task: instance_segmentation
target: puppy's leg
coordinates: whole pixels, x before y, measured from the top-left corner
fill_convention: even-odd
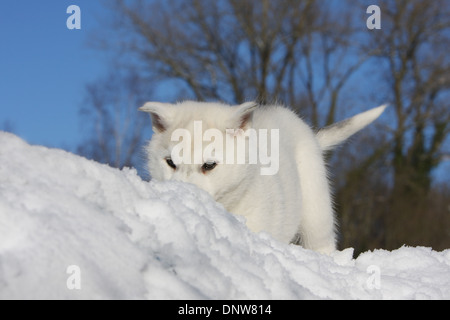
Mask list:
[[[300,243],[303,247],[328,254],[336,250],[335,222],[329,185],[325,166],[320,147],[315,141],[311,141],[307,147],[304,143],[297,152],[298,170],[300,179],[301,193],[300,195],[302,204],[301,216],[301,220],[299,228],[299,234],[301,239]]]

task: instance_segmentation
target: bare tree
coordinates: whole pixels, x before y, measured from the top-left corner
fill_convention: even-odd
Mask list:
[[[393,141],[392,145],[394,176],[394,193],[410,192],[414,198],[429,191],[431,181],[430,177],[431,171],[441,162],[441,148],[450,131],[450,57],[448,53],[450,46],[450,7],[448,1],[395,0],[383,4],[383,28],[378,32],[374,32],[372,38],[379,51],[377,58],[385,63],[386,80],[394,110],[395,122],[392,129]]]
[[[380,50],[379,58],[387,63],[388,84],[393,98],[393,106],[395,117],[395,124],[393,128],[392,161],[394,185],[391,197],[392,209],[396,214],[390,216],[387,226],[393,230],[403,228],[402,233],[388,232],[387,245],[394,246],[408,238],[408,234],[416,232],[417,221],[422,221],[424,227],[427,221],[421,219],[420,208],[424,210],[429,206],[427,201],[431,186],[431,173],[442,161],[440,156],[441,148],[450,133],[450,58],[447,51],[450,46],[450,9],[448,1],[413,1],[397,0],[384,7],[384,31],[374,38]]]
[[[106,77],[86,86],[86,96],[85,101],[81,109],[82,123],[83,128],[86,133],[86,139],[78,148],[78,153],[92,159],[118,168],[129,167],[140,167],[140,153],[145,142],[148,138],[150,129],[145,133],[146,124],[145,118],[138,116],[137,106],[143,103],[144,97],[147,93],[144,80],[139,77],[135,72],[129,70],[121,73],[114,71]]]
[[[330,1],[296,0],[268,1],[236,0],[206,1],[200,0],[152,2],[115,0],[114,10],[120,13],[120,21],[116,24],[131,36],[124,46],[137,55],[141,64],[153,77],[162,80],[178,80],[188,91],[190,97],[200,100],[217,100],[235,103],[257,98],[262,103],[280,100],[296,110],[302,108],[302,114],[308,116],[315,128],[333,122],[339,109],[339,95],[350,78],[367,59],[371,55],[355,50],[355,31],[348,18],[349,14],[332,7]]]
[[[382,13],[382,29],[368,32],[366,50],[372,52],[374,62],[378,67],[374,75],[374,82],[381,83],[376,88],[385,101],[391,101],[390,120],[385,123],[383,135],[376,143],[367,143],[371,148],[364,148],[362,144],[354,153],[370,151],[366,157],[357,157],[345,171],[344,184],[338,192],[338,201],[342,218],[354,233],[345,235],[351,239],[345,243],[358,243],[362,251],[377,246],[393,249],[406,243],[412,245],[432,245],[442,249],[450,243],[450,237],[444,226],[449,226],[449,219],[446,205],[436,203],[449,190],[441,187],[438,191],[432,184],[432,173],[442,162],[446,153],[444,145],[450,141],[450,57],[447,52],[450,47],[450,5],[448,1],[395,0],[378,2]],[[390,177],[386,182],[370,173],[373,166],[384,168],[385,176]]]

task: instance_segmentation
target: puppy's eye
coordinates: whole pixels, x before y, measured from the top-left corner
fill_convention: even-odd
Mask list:
[[[174,164],[171,158],[166,158],[166,162],[168,165],[169,166],[173,169],[175,170],[176,169],[176,165]]]
[[[214,169],[216,167],[217,163],[215,162],[207,162],[203,164],[202,167],[201,166],[203,172],[210,171]]]

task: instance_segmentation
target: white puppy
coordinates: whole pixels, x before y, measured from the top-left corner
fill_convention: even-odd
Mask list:
[[[154,180],[177,180],[192,183],[208,192],[230,212],[244,216],[248,227],[255,232],[264,231],[269,233],[275,238],[286,243],[296,242],[306,248],[329,254],[336,249],[336,233],[332,203],[323,152],[330,149],[375,120],[384,110],[386,106],[375,108],[321,130],[317,134],[293,112],[281,106],[271,106],[257,107],[256,103],[250,102],[235,106],[216,103],[186,101],[176,104],[149,102],[139,109],[151,114],[154,134],[147,147],[149,170]]]

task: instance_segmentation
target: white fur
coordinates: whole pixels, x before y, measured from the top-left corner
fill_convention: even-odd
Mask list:
[[[325,128],[321,129],[317,134],[317,138],[321,147],[323,151],[329,150],[347,139],[352,135],[359,131],[368,125],[376,119],[383,113],[387,106],[387,104],[380,106],[359,114],[351,118],[342,121]]]
[[[153,180],[177,180],[192,183],[207,191],[230,212],[244,216],[248,227],[255,232],[266,231],[275,238],[286,243],[297,241],[304,247],[325,253],[330,253],[336,249],[336,238],[335,223],[329,186],[322,150],[328,150],[371,122],[381,114],[383,106],[322,130],[316,135],[309,126],[290,110],[280,106],[257,107],[253,102],[231,107],[223,104],[186,101],[175,105],[152,102],[146,103],[140,110],[151,113],[153,121],[154,134],[147,148],[149,159],[148,164]],[[201,164],[191,164],[177,163],[175,170],[167,164],[166,158],[171,156],[172,149],[178,142],[171,141],[171,135],[174,130],[181,128],[186,129],[193,134],[194,121],[202,120],[203,129],[216,128],[225,134],[226,130],[232,128],[275,129],[279,129],[279,171],[273,175],[260,175],[261,164],[231,164],[219,163],[213,170],[206,172],[202,171]],[[236,139],[247,139],[241,135]],[[193,144],[192,149],[200,147]]]

